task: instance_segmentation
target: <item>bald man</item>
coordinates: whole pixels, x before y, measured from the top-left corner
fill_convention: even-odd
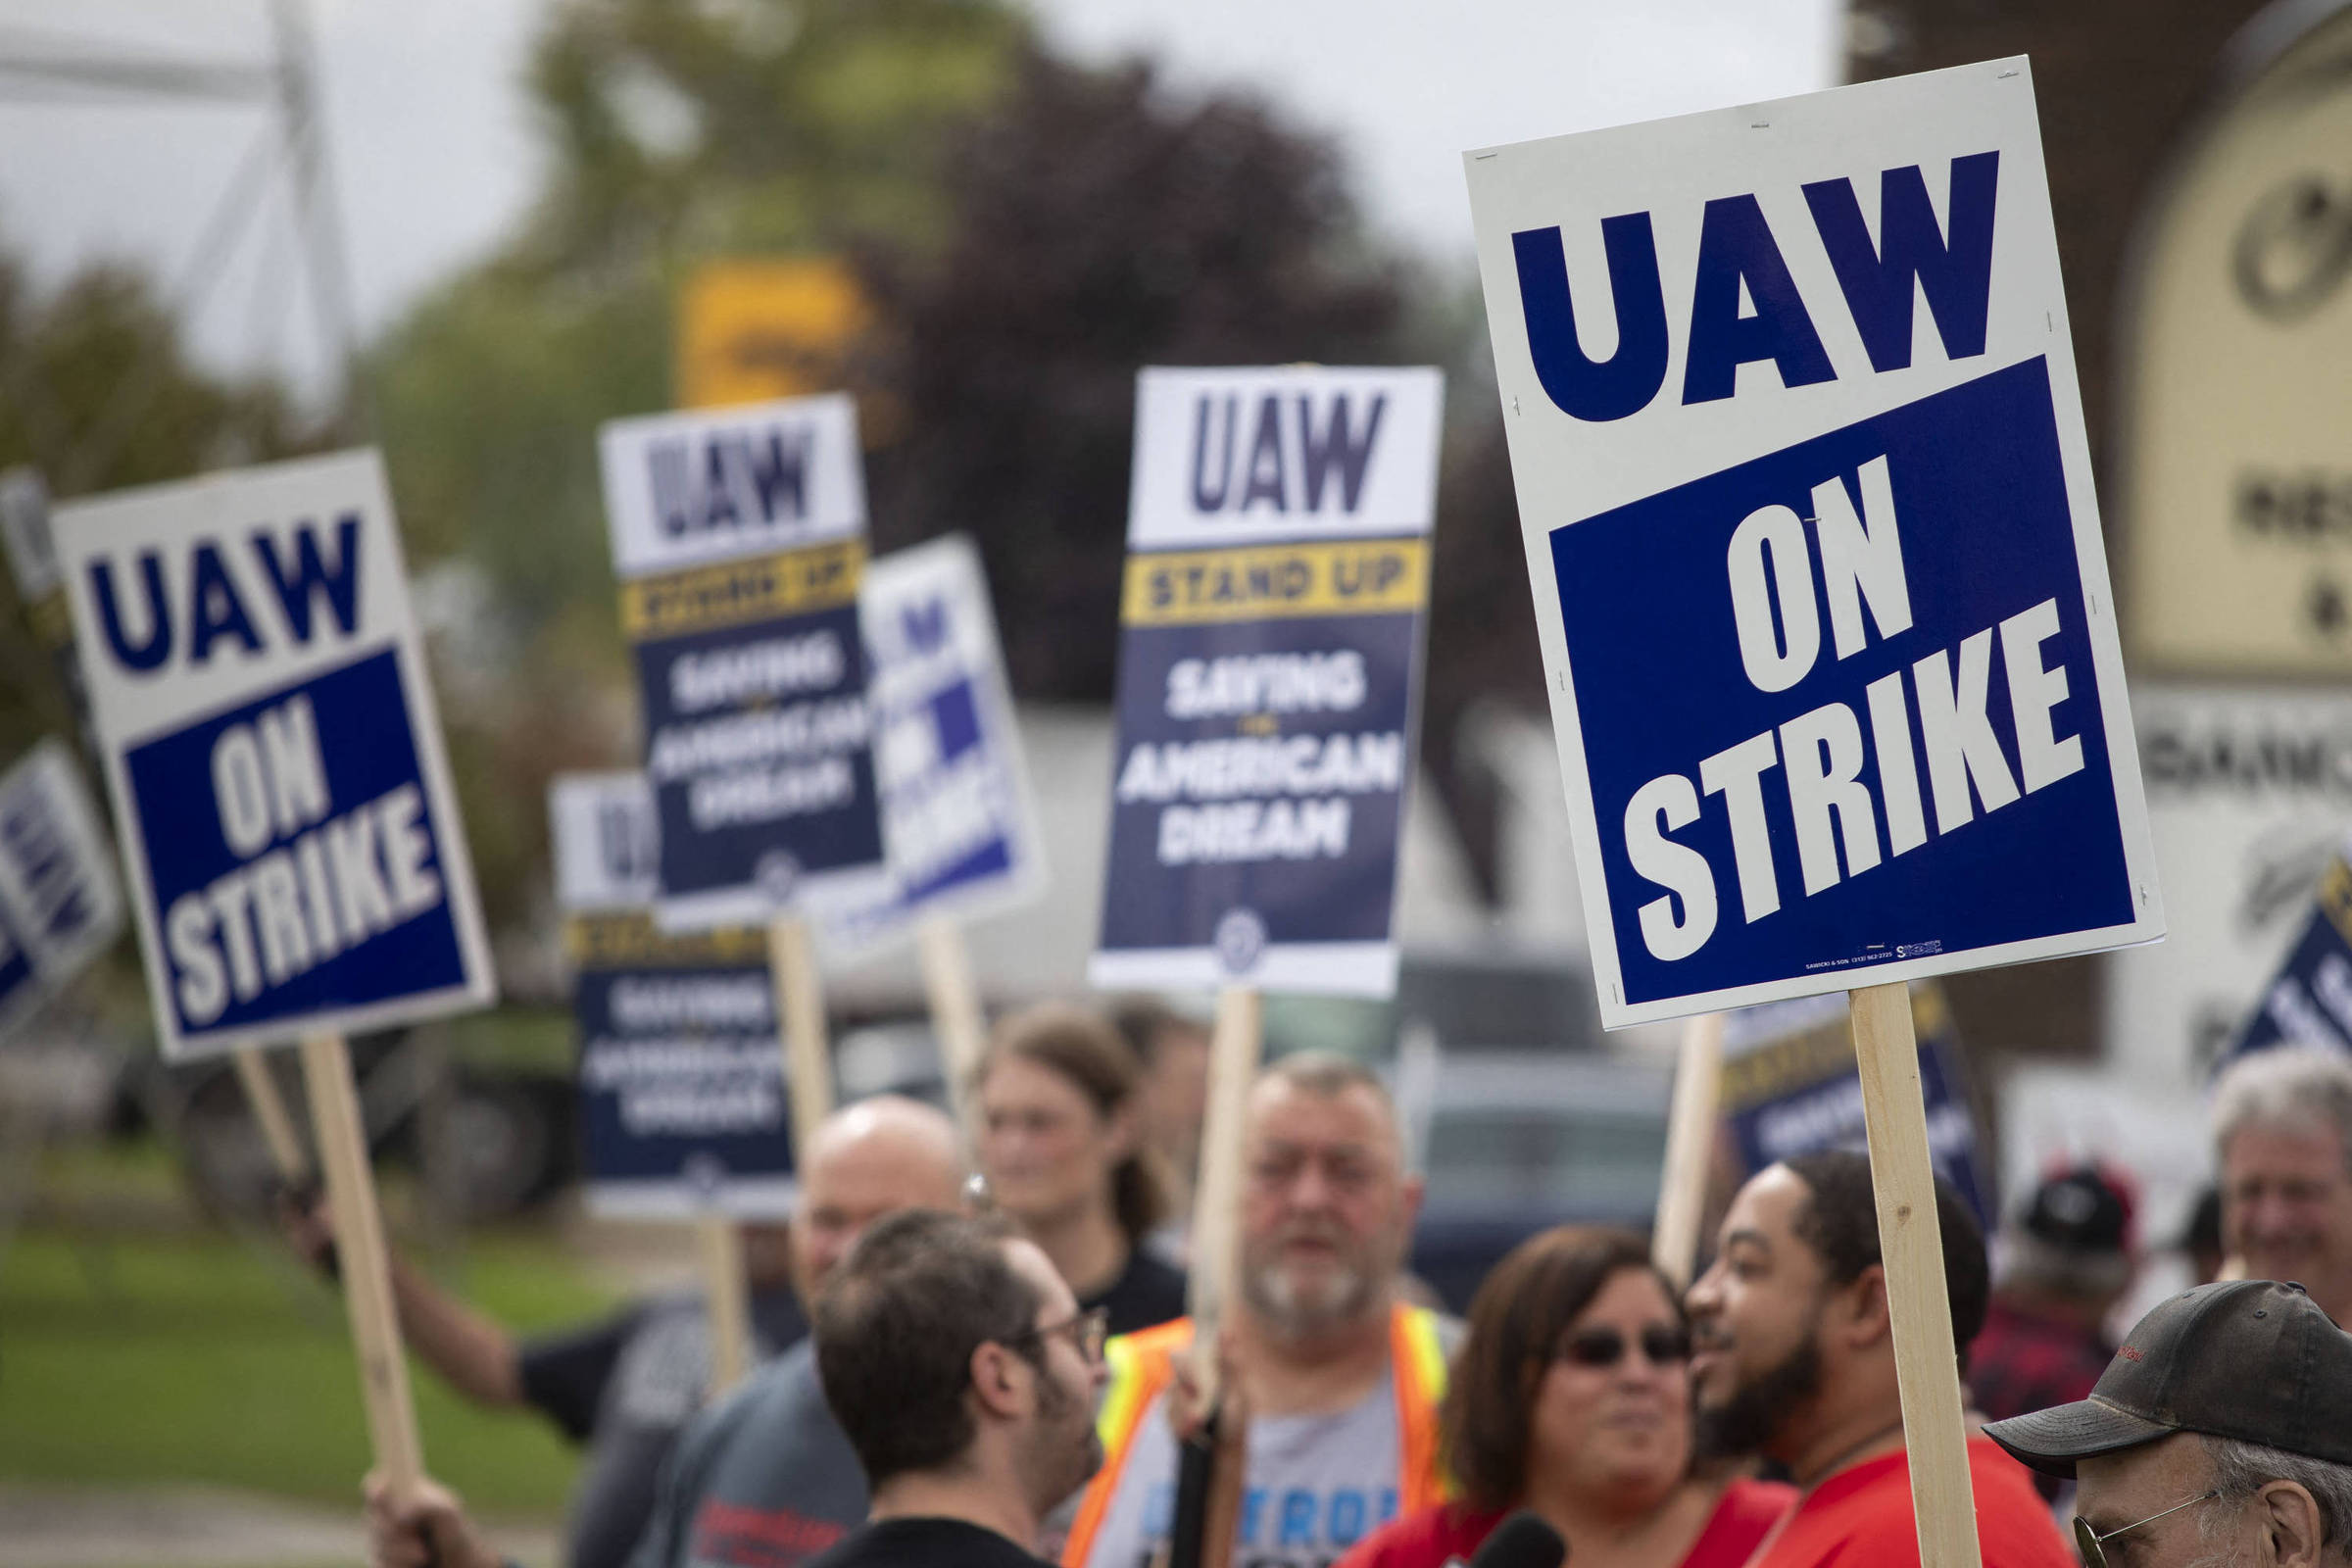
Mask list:
[[[686,1431],[663,1474],[653,1516],[630,1564],[639,1568],[791,1568],[827,1547],[866,1517],[866,1484],[858,1459],[824,1400],[811,1345],[806,1342],[754,1374],[735,1395],[700,1415]],[[951,1211],[958,1207],[964,1171],[956,1127],[937,1109],[908,1100],[879,1096],[840,1110],[825,1123],[804,1167],[803,1200],[792,1230],[796,1278],[805,1299],[812,1299],[866,1227],[890,1213],[912,1209]]]

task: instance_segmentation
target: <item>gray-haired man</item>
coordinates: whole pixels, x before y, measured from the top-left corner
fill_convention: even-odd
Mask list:
[[[2247,1278],[2301,1281],[2319,1305],[2340,1324],[2352,1317],[2352,1062],[2335,1051],[2292,1046],[2255,1053],[2230,1065],[2214,1087],[2214,1124],[2226,1251],[2243,1259]]]
[[[2298,1286],[2265,1280],[2206,1285],[2164,1301],[2139,1321],[2087,1399],[1990,1424],[1984,1431],[2022,1462],[2046,1473],[2078,1480],[2076,1537],[2086,1568],[2185,1568],[2204,1563],[2261,1568],[2342,1568],[2352,1561],[2352,1343]]]

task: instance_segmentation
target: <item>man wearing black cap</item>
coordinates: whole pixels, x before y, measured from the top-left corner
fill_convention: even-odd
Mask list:
[[[2297,1285],[2239,1280],[2209,1285],[2171,1298],[2140,1320],[2087,1399],[1988,1425],[1985,1433],[2028,1466],[2078,1482],[2075,1537],[2087,1568],[2184,1568],[2207,1563],[2257,1568],[2342,1568],[2352,1561],[2352,1343]]]
[[[2083,1398],[2104,1371],[2115,1349],[2103,1327],[2107,1314],[2130,1287],[2132,1275],[2130,1200],[2120,1182],[2094,1166],[2081,1165],[2054,1173],[2039,1185],[2001,1238],[1998,1277],[1983,1330],[1970,1352],[1968,1385],[1977,1408],[1993,1418],[2014,1416]],[[2057,1483],[2046,1482],[2044,1495],[2057,1495]]]

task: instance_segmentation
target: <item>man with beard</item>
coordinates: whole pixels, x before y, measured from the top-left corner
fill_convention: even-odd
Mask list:
[[[816,1302],[813,1336],[824,1392],[865,1473],[872,1501],[867,1522],[810,1562],[816,1568],[1042,1568],[1030,1549],[1045,1514],[1084,1484],[1102,1459],[1091,1412],[1102,1380],[1102,1312],[1084,1312],[1043,1252],[997,1221],[911,1210],[877,1222],[854,1249]]]
[[[1800,1501],[1746,1568],[1820,1568],[1833,1563],[1913,1568],[1920,1563],[1874,1194],[1866,1155],[1837,1151],[1800,1156],[1763,1170],[1740,1189],[1723,1222],[1716,1260],[1688,1294],[1696,1353],[1690,1365],[1702,1453],[1759,1453],[1784,1467],[1800,1490]],[[1968,1442],[1968,1455],[1984,1568],[2067,1568],[2072,1560],[2027,1471],[1981,1435]],[[1989,1289],[1983,1235],[1956,1191],[1938,1179],[1937,1207],[1954,1339],[1962,1354],[1984,1322]]]
[[[1436,1421],[1454,1326],[1397,1299],[1398,1273],[1421,1197],[1421,1181],[1406,1171],[1395,1109],[1376,1076],[1347,1058],[1312,1053],[1287,1056],[1264,1072],[1249,1098],[1243,1148],[1240,1291],[1227,1311],[1228,1355],[1250,1415],[1235,1568],[1320,1568],[1398,1511],[1419,1509],[1443,1497]],[[1064,1568],[1143,1568],[1165,1544],[1171,1530],[1179,1455],[1164,1404],[1194,1331],[1188,1317],[1110,1342],[1110,1386],[1099,1421],[1107,1459],[1082,1499],[1062,1554]]]

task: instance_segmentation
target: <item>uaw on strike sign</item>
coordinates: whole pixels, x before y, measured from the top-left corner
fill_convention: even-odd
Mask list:
[[[1119,668],[1111,827],[1102,932],[1089,976],[1098,987],[1227,986],[1388,996],[1397,966],[1391,926],[1405,794],[1411,771],[1443,385],[1434,368],[1145,369],[1140,378]]]
[[[634,646],[646,717],[647,763],[660,820],[660,910],[665,924],[688,926],[754,920],[887,885],[857,598],[866,551],[864,490],[853,400],[837,395],[611,421],[600,432],[604,487],[625,632]]]
[[[558,895],[580,1039],[578,1078],[587,1200],[592,1211],[615,1217],[677,1219],[714,1210],[745,1217],[789,1217],[795,1190],[788,1105],[764,927],[755,923],[665,933],[654,923],[659,846],[652,792],[642,772],[561,775],[549,787]]]
[[[56,509],[55,537],[118,823],[164,1052],[172,1056],[386,1025],[489,1004],[494,990],[474,886],[407,590],[394,517],[378,456],[366,450],[109,495]]]
[[[1744,108],[1466,154],[1484,286],[1605,1022],[1625,1023],[2156,939],[2164,930],[2076,383],[2030,75],[2018,58]]]
[[[860,586],[859,601],[875,723],[874,747],[890,876],[876,897],[832,910],[824,934],[837,950],[853,954],[907,933],[926,912],[970,919],[1004,912],[1032,901],[1043,891],[1046,870],[1009,686],[1005,679],[983,565],[968,536],[949,535],[873,561]]]

